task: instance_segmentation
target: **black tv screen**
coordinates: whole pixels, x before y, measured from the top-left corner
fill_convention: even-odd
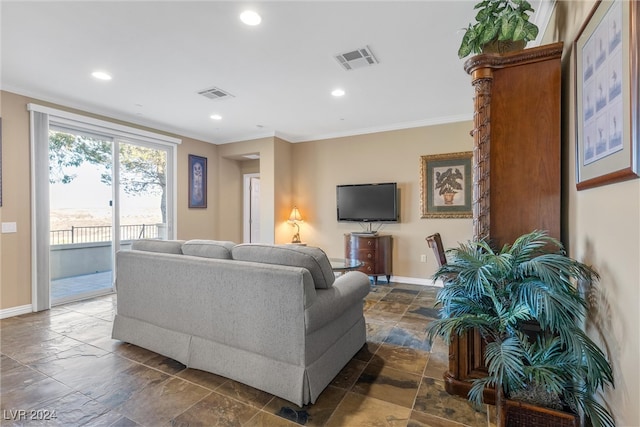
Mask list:
[[[337,221],[364,222],[398,222],[397,183],[378,183],[376,184],[368,184],[338,185],[336,189],[337,205]]]

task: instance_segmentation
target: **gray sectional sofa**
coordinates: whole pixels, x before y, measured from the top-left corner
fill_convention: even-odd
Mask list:
[[[215,373],[273,394],[301,406],[315,401],[326,386],[365,343],[366,332],[362,301],[369,291],[369,278],[361,272],[350,272],[336,278],[325,253],[318,248],[291,245],[235,244],[228,242],[196,240],[188,241],[143,241],[134,242],[132,250],[118,252],[116,262],[117,313],[114,320],[112,337],[148,349],[176,360],[189,367]]]

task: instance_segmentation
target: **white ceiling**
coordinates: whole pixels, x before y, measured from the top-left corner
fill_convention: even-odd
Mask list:
[[[465,26],[474,19],[474,1],[193,1],[42,1],[1,1],[1,89],[217,144],[275,135],[296,142],[471,119],[473,106],[470,80],[456,54]],[[368,46],[380,63],[374,66],[345,72],[333,55]],[[543,33],[552,7],[545,1],[530,1],[536,10],[532,19]],[[254,28],[240,23],[239,14],[248,7],[262,15],[262,24]],[[214,85],[234,95],[228,100],[210,100],[196,93]],[[97,69],[110,72],[114,78],[108,82],[96,81],[90,74]],[[329,93],[339,86],[347,95],[336,99]],[[211,120],[212,113],[222,115],[222,120]]]

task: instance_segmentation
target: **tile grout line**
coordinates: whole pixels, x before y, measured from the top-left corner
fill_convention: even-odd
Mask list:
[[[405,327],[399,326],[403,319],[409,312],[409,308],[413,305],[422,306],[426,308],[429,304],[430,294],[424,294],[420,291],[414,294],[412,292],[412,298],[403,299],[400,295],[395,296],[401,301],[393,301],[393,297],[389,295],[395,288],[385,287],[380,287],[379,299],[369,300],[373,303],[369,306],[370,310],[384,298],[389,297],[392,301],[385,301],[391,303],[398,303],[392,307],[396,309],[400,309],[402,304],[402,313],[394,313],[390,311],[383,311],[378,312],[379,316],[373,319],[373,324],[384,325],[382,329],[374,327],[373,332],[377,331],[381,333],[375,337],[377,341],[369,341],[367,338],[367,343],[375,345],[375,349],[367,360],[356,359],[362,362],[362,369],[354,374],[355,379],[339,392],[344,394],[340,398],[333,401],[330,406],[322,407],[323,410],[331,409],[330,414],[324,416],[320,419],[325,419],[323,425],[327,424],[336,419],[336,415],[341,408],[345,408],[348,396],[356,394],[362,397],[378,400],[381,402],[392,403],[379,398],[372,397],[365,393],[356,393],[354,390],[358,384],[358,380],[362,375],[364,371],[377,362],[376,357],[382,357],[383,346],[403,347],[412,348],[416,351],[425,351],[418,348],[413,347],[413,340],[405,342],[406,345],[390,343],[384,343],[391,335],[391,331],[397,328],[406,329],[406,332],[419,337],[418,328],[411,329],[412,324],[404,324]],[[167,380],[174,379],[183,381],[187,384],[198,386],[199,388],[209,391],[204,396],[176,415],[171,419],[174,419],[191,410],[202,401],[213,395],[213,393],[219,394],[231,400],[242,404],[256,411],[247,422],[249,423],[262,413],[272,416],[276,416],[284,420],[289,424],[293,421],[277,415],[267,409],[276,397],[271,395],[269,400],[261,406],[255,406],[237,398],[217,390],[219,390],[227,383],[228,379],[219,384],[212,387],[198,383],[186,378],[179,376],[179,374],[189,368],[186,366],[178,371],[171,370],[168,372],[161,368],[165,366],[171,366],[161,360],[155,366],[147,365],[155,361],[148,359],[141,361],[130,358],[135,357],[135,353],[128,352],[129,356],[124,355],[128,353],[119,353],[116,347],[109,345],[109,340],[104,341],[91,338],[92,333],[83,332],[86,334],[90,341],[81,341],[81,337],[80,332],[74,332],[64,331],[71,333],[73,336],[62,334],[51,329],[51,324],[45,326],[46,317],[34,317],[33,320],[24,319],[23,325],[27,325],[35,321],[40,329],[53,332],[79,343],[78,345],[85,344],[89,346],[105,352],[104,354],[111,354],[117,356],[119,360],[126,360],[132,363],[132,366],[143,366],[148,369],[155,371],[167,376]],[[426,362],[421,372],[410,371],[412,374],[419,375],[417,389],[409,408],[409,418],[414,410],[422,386],[423,386],[427,369],[434,353],[433,346],[429,346],[428,357]],[[62,308],[66,312],[78,314],[84,318],[97,320],[103,322],[113,322],[95,315],[96,314],[104,315],[108,310],[95,311],[98,305],[94,306],[88,306],[86,310],[82,310],[82,306],[76,306],[74,310]],[[91,397],[72,388],[72,392],[76,392],[97,403],[113,412],[114,416],[122,417],[126,418],[126,416],[120,413],[116,408],[110,409],[110,407],[102,404]],[[21,365],[41,373],[59,383],[67,385],[40,371],[22,363],[3,353],[4,356],[8,357]],[[457,421],[439,416],[428,412],[423,413],[458,425],[462,425]],[[429,319],[424,319],[424,312],[420,311],[416,317],[418,321],[429,322]],[[409,364],[405,371],[405,364],[400,364],[401,369],[389,368],[395,371],[408,372]],[[416,289],[410,288],[397,288],[413,291]],[[485,420],[489,421],[489,415],[487,411]],[[8,331],[14,326],[6,326]],[[115,311],[115,304],[111,304],[113,310]],[[365,319],[366,317],[369,310],[365,310]],[[258,403],[260,399],[250,401]],[[309,410],[312,410],[313,405],[309,405]],[[93,314],[86,313],[87,310],[93,312]],[[418,298],[422,298],[420,302],[416,302]],[[477,421],[471,425],[478,425]],[[387,351],[383,354],[389,355]],[[146,385],[142,390],[147,389]],[[402,339],[400,335],[397,338]],[[59,312],[56,314],[64,314]],[[49,316],[53,318],[53,314]],[[400,318],[396,318],[399,314]],[[27,353],[24,353],[26,358]]]

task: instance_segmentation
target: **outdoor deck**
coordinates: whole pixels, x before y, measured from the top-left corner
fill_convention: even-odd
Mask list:
[[[106,271],[104,272],[75,276],[51,281],[51,299],[54,304],[67,301],[72,300],[74,296],[85,296],[89,297],[108,293],[112,291],[112,271]]]

